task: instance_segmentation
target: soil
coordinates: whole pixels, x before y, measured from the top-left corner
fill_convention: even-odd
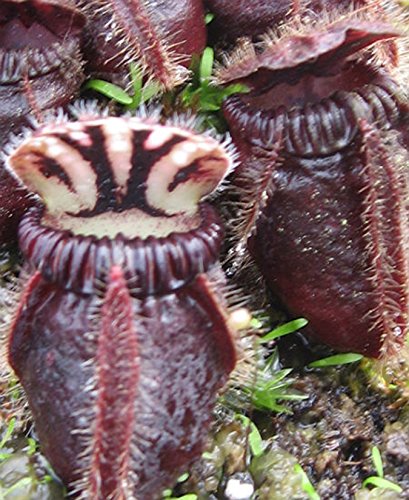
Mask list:
[[[224,442],[220,443],[220,436],[216,433],[216,442],[211,449],[223,448],[225,456],[221,474],[211,470],[208,462],[204,461],[184,487],[184,491],[199,491],[199,498],[232,499],[241,497],[226,496],[224,492],[231,478],[240,473],[249,473],[254,485],[256,499],[265,500],[304,499],[313,498],[304,491],[299,473],[294,471],[295,464],[300,464],[322,500],[356,500],[409,498],[409,406],[398,388],[380,387],[378,377],[378,365],[365,360],[359,365],[300,371],[294,376],[295,381],[292,387],[309,396],[305,401],[289,404],[293,414],[254,413],[252,419],[257,425],[263,437],[270,444],[261,457],[251,458],[249,452],[242,452],[246,447],[246,440],[242,428],[240,433],[238,424],[231,424],[219,431],[223,437],[229,428],[227,442],[233,441],[230,453],[226,452]],[[400,486],[404,492],[399,494],[391,490],[380,488],[363,488],[363,481],[370,476],[377,476],[370,453],[375,445],[380,450],[385,477]],[[216,489],[210,480],[211,488],[206,491],[206,475],[211,478],[219,477]]]

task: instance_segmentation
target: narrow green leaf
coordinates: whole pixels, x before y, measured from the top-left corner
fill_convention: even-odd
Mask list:
[[[200,64],[199,75],[200,73],[200,80],[203,81],[209,80],[212,74],[214,58],[214,50],[210,47],[206,47],[203,52]]]
[[[104,95],[109,98],[114,100],[121,104],[126,105],[132,104],[132,97],[127,94],[122,88],[109,82],[102,80],[96,79],[92,79],[87,82],[84,87],[86,89],[91,89],[96,91]]]
[[[363,485],[363,487],[368,487],[366,486],[371,485],[379,488],[388,489],[394,491],[400,494],[403,490],[400,486],[384,478],[383,478],[376,476],[371,476],[364,480]]]
[[[253,456],[257,457],[262,455],[264,451],[264,445],[263,440],[257,427],[247,416],[240,414],[236,414],[236,418],[242,421],[245,426],[248,427],[250,431],[248,436],[249,444],[250,449]]]
[[[258,429],[254,423],[255,422],[251,422],[250,424],[250,428],[251,430],[249,434],[249,445],[253,456],[256,457],[261,456],[264,452],[264,445],[263,440]]]
[[[1,441],[0,442],[0,449],[5,447],[6,443],[8,442],[12,435],[15,427],[16,419],[17,418],[12,418],[9,423],[5,433]]]
[[[304,318],[300,318],[291,321],[279,326],[268,333],[260,339],[260,343],[265,343],[274,340],[278,338],[295,332],[307,325],[308,321]]]
[[[315,368],[319,368],[333,366],[343,365],[359,361],[363,359],[363,355],[355,353],[348,353],[342,354],[335,355],[315,361],[309,364],[308,367]]]
[[[155,81],[151,81],[153,82],[148,83],[142,88],[141,95],[141,103],[143,103],[149,100],[158,95],[161,91],[161,87],[159,83]]]
[[[251,400],[253,405],[260,410],[264,410],[273,411],[277,413],[281,413],[292,414],[292,411],[285,406],[278,403],[278,400],[281,399],[274,396],[270,396],[267,394],[255,394]]]
[[[256,382],[259,383],[263,385],[263,388],[265,385],[274,386],[276,385],[280,382],[287,378],[290,373],[292,372],[292,368],[284,368],[286,369],[279,370],[271,374],[265,374],[263,371],[261,375],[260,376],[260,380]],[[285,383],[288,384],[287,380]]]
[[[133,91],[132,102],[129,106],[132,109],[136,109],[140,105],[142,96],[143,77],[143,73],[141,67],[133,61],[130,65],[130,73],[132,84]]]
[[[296,464],[294,467],[294,471],[299,474],[301,475],[301,480],[302,482],[301,486],[303,490],[308,496],[310,500],[320,500],[320,497],[316,491],[310,480],[305,472],[302,468],[300,464]]]
[[[375,468],[378,476],[383,479],[384,475],[382,459],[380,452],[377,446],[373,446],[371,451],[372,459]]]

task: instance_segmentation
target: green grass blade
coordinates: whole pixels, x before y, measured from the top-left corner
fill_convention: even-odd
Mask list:
[[[109,82],[102,80],[96,79],[92,79],[85,84],[84,89],[89,89],[94,90],[119,103],[125,105],[129,105],[133,103],[132,97],[127,94],[122,88]]]
[[[381,478],[385,477],[384,476],[383,465],[381,455],[379,450],[377,446],[373,446],[371,451],[372,459],[374,466],[378,476]]]
[[[354,353],[347,353],[335,355],[315,361],[309,364],[308,367],[313,368],[322,368],[326,367],[343,365],[353,363],[361,360],[364,356],[360,354]]]
[[[310,480],[305,472],[302,468],[300,464],[296,464],[294,467],[294,471],[299,474],[301,475],[302,487],[303,491],[307,494],[310,500],[320,500],[320,496],[319,495],[316,491]]]
[[[9,423],[5,433],[1,441],[0,442],[0,449],[5,447],[6,443],[8,442],[12,435],[15,427],[16,419],[14,418],[12,418]]]
[[[369,484],[378,488],[388,489],[394,491],[400,494],[403,490],[399,485],[388,480],[387,479],[376,476],[371,476],[364,480],[363,485],[363,487],[367,487]]]
[[[129,105],[129,109],[136,109],[140,105],[142,97],[143,75],[142,69],[139,65],[135,63],[130,63],[130,75],[132,83],[133,92],[132,101]]]
[[[236,418],[242,421],[244,425],[250,429],[248,437],[249,445],[252,455],[255,457],[261,456],[264,452],[264,443],[259,431],[256,425],[246,416],[241,414],[237,414]]]
[[[201,57],[199,72],[201,82],[209,80],[212,74],[213,69],[214,57],[214,50],[210,47],[206,47],[203,52],[202,59]]]
[[[268,333],[260,339],[260,343],[266,343],[281,337],[295,332],[307,325],[308,321],[304,318],[299,318],[279,326]]]
[[[253,456],[256,457],[261,456],[264,452],[264,444],[262,438],[258,429],[254,423],[255,422],[251,422],[250,424],[250,428],[251,430],[249,434],[249,445]]]
[[[159,83],[160,82],[152,81],[151,82],[146,84],[142,89],[141,94],[141,100],[140,102],[141,104],[149,100],[158,95],[161,91],[161,87]]]

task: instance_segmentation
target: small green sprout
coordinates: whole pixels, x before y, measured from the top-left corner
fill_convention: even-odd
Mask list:
[[[285,369],[277,370],[277,364],[278,352],[276,349],[264,365],[263,369],[258,372],[255,384],[251,387],[244,387],[243,391],[249,395],[253,406],[260,410],[274,411],[280,413],[292,413],[287,407],[277,402],[280,400],[290,400],[294,401],[306,399],[309,396],[293,392],[289,389],[294,381],[288,377],[293,369]]]
[[[247,416],[240,414],[236,414],[236,418],[241,421],[245,426],[249,428],[248,441],[251,453],[255,457],[261,456],[264,452],[266,445],[263,440],[257,427],[254,422],[251,421]]]
[[[191,65],[192,80],[181,91],[177,89],[175,92],[164,94],[164,102],[171,101],[174,109],[191,110],[200,114],[203,119],[203,125],[222,130],[223,126],[220,118],[213,113],[220,111],[223,100],[232,94],[248,92],[248,88],[241,84],[234,84],[224,87],[219,87],[212,82],[212,77],[214,66],[214,50],[210,47],[206,47],[201,57],[193,57]],[[141,66],[131,62],[130,67],[131,93],[117,85],[107,81],[98,79],[91,79],[84,86],[84,90],[93,90],[99,93],[130,110],[134,110],[144,103],[160,95],[163,90],[158,82],[152,80],[144,81],[144,76]]]
[[[301,475],[301,479],[302,483],[301,486],[303,490],[308,496],[310,500],[320,500],[320,497],[311,482],[304,470],[302,469],[301,465],[297,463],[294,467],[294,471],[299,474]]]
[[[289,392],[289,389],[293,381],[286,378],[293,371],[290,369],[284,369],[276,372],[272,379],[259,381],[256,384],[252,394],[252,402],[255,407],[262,410],[267,410],[274,411],[278,413],[291,413],[291,411],[285,406],[276,402],[279,400],[302,400],[307,398],[309,396]]]
[[[286,323],[275,328],[260,339],[260,343],[266,343],[281,337],[295,332],[299,330],[308,324],[308,321],[304,318],[299,318]]]
[[[214,114],[220,110],[224,99],[236,93],[244,93],[248,92],[248,88],[242,84],[234,84],[223,87],[219,87],[212,82],[212,77],[214,66],[214,50],[210,47],[206,47],[204,50],[200,60],[193,58],[191,66],[191,70],[193,75],[192,80],[182,91],[178,96],[181,106],[186,109],[190,109],[201,114],[205,125],[218,129],[222,128],[218,117]]]
[[[400,494],[403,490],[399,485],[391,481],[384,478],[384,472],[381,454],[377,446],[373,446],[371,452],[372,461],[377,474],[377,476],[371,476],[365,479],[362,484],[364,488],[370,485],[378,488],[388,489],[396,492]]]
[[[251,382],[246,385],[241,386],[239,390],[233,394],[242,400],[241,408],[247,404],[252,407],[262,411],[272,411],[280,413],[292,413],[287,407],[277,402],[281,400],[291,400],[296,401],[305,399],[309,396],[292,391],[290,390],[293,380],[288,377],[293,369],[280,369],[280,366],[277,349],[274,350],[268,359],[264,359],[263,355],[260,356],[260,364],[257,372]],[[299,318],[278,327],[270,332],[259,340],[260,345],[298,330],[307,324],[307,320],[303,318]],[[253,317],[250,322],[250,326],[256,329],[262,328],[264,324],[264,318],[259,318]],[[236,411],[239,407],[235,403],[233,397],[227,392],[224,397],[224,401],[227,406],[235,405]]]
[[[85,84],[84,89],[97,91],[106,97],[124,106],[128,109],[133,110],[137,108],[142,104],[157,96],[162,91],[159,83],[155,81],[149,81],[144,84],[143,80],[144,76],[141,67],[134,63],[130,63],[130,76],[132,84],[132,90],[133,94],[131,95],[119,86],[103,80],[97,79],[91,79]]]
[[[308,365],[309,368],[323,368],[327,367],[343,365],[353,363],[362,360],[364,356],[360,354],[354,353],[347,353],[343,354],[339,354],[324,358],[313,362]]]

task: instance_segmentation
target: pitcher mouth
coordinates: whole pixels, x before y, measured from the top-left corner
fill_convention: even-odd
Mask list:
[[[350,61],[341,66],[325,72],[318,72],[312,67],[308,73],[305,68],[297,68],[293,70],[283,70],[276,74],[265,75],[266,82],[260,85],[256,84],[254,89],[247,94],[242,94],[243,101],[250,102],[257,110],[272,111],[282,107],[288,110],[306,107],[306,104],[313,106],[334,95],[334,88],[338,92],[351,92],[368,85],[372,85],[379,81],[386,80],[373,67],[363,62]],[[261,80],[260,74],[254,80]]]
[[[252,143],[270,150],[272,143],[281,140],[283,147],[289,154],[306,157],[333,154],[345,148],[355,137],[358,119],[363,119],[387,127],[398,118],[402,99],[398,94],[396,84],[390,70],[394,63],[391,45],[400,34],[389,23],[368,17],[368,20],[356,15],[345,16],[327,25],[304,26],[305,33],[290,26],[279,35],[266,35],[262,43],[255,45],[245,41],[218,72],[218,82],[223,83],[241,82],[251,90],[246,94],[232,97],[225,104],[226,117],[233,129],[245,131],[244,135]]]
[[[249,96],[233,96],[226,101],[223,108],[225,115],[233,130],[241,130],[242,136],[250,143],[268,150],[281,142],[283,148],[288,154],[301,157],[314,157],[335,154],[350,145],[356,136],[360,120],[376,123],[381,127],[389,128],[400,119],[404,105],[403,97],[399,94],[397,84],[390,78],[379,75],[375,82],[349,91],[342,90],[334,92],[331,96],[316,102],[288,108],[282,104],[272,109],[264,109]]]
[[[174,231],[163,237],[151,235],[146,238],[137,237],[129,238],[120,233],[113,238],[105,236],[99,238],[94,235],[79,235],[67,230],[56,229],[46,226],[42,223],[44,208],[36,207],[29,210],[20,223],[19,232],[19,242],[21,250],[32,266],[39,271],[46,281],[57,284],[61,288],[79,293],[94,294],[113,265],[118,265],[125,270],[125,277],[132,295],[139,298],[148,296],[173,292],[194,279],[197,275],[207,272],[218,260],[223,234],[220,218],[212,207],[206,204],[201,204],[199,211],[200,224],[196,228],[182,232]]]
[[[4,0],[0,6],[0,83],[5,85],[14,83],[27,78],[34,78],[43,76],[56,70],[65,62],[68,64],[79,55],[80,34],[85,22],[83,16],[76,11],[75,6],[66,3],[49,0],[36,1],[32,0]]]
[[[215,78],[219,84],[241,82],[247,85],[253,92],[264,93],[281,83],[286,82],[293,86],[306,75],[317,78],[334,77],[342,78],[346,67],[359,63],[359,70],[353,79],[363,79],[360,85],[368,83],[367,70],[363,71],[362,63],[369,62],[370,66],[375,55],[382,62],[391,65],[395,64],[393,51],[389,51],[390,44],[400,37],[400,33],[388,22],[375,19],[373,13],[367,12],[368,20],[363,20],[358,12],[342,17],[326,24],[313,23],[302,27],[294,21],[277,33],[266,33],[259,44],[254,44],[248,40],[242,40],[230,55],[225,56],[225,63],[217,69]],[[348,86],[349,77],[341,85]],[[380,43],[386,50],[378,49]]]
[[[150,237],[166,237],[175,232],[185,233],[200,227],[200,218],[198,213],[192,215],[180,214],[169,216],[151,215],[140,209],[136,208],[130,208],[121,212],[109,211],[89,217],[83,217],[67,214],[63,214],[56,216],[45,213],[41,221],[44,226],[63,231],[66,230],[77,236],[94,236],[99,239],[106,237],[110,239],[114,239],[119,235],[129,239],[139,238],[145,240]]]

